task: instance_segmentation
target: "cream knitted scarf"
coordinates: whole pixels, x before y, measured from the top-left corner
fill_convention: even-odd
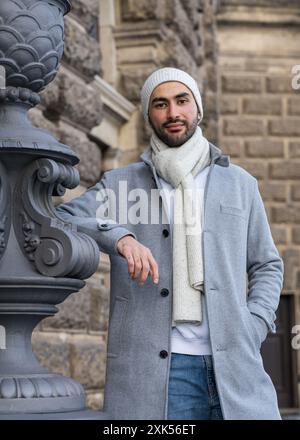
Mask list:
[[[201,127],[197,127],[192,137],[180,147],[170,147],[165,144],[153,133],[150,142],[151,146],[152,160],[158,174],[175,188],[174,207],[173,242],[173,307],[172,326],[187,322],[200,325],[202,321],[201,294],[203,290],[202,230],[203,212],[203,191],[197,190],[194,186],[194,177],[210,163],[210,153],[208,141],[202,134]]]

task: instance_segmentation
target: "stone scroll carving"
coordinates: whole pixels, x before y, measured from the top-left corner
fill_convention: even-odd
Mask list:
[[[65,188],[75,188],[79,183],[79,172],[71,166],[45,158],[36,160],[26,168],[15,188],[14,198],[19,202],[14,204],[14,217],[15,229],[20,245],[27,256],[41,274],[48,276],[62,276],[86,279],[96,271],[99,259],[99,250],[96,242],[86,235],[77,232],[73,226],[65,223],[56,217],[51,198],[52,194],[63,195]]]

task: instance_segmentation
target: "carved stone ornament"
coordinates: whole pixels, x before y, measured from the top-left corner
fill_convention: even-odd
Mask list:
[[[16,87],[24,87],[36,92],[43,90],[55,77],[57,73],[64,48],[64,28],[63,15],[69,11],[70,6],[67,1],[59,0],[44,1],[28,0],[2,0],[0,3],[0,65],[4,66],[6,71],[6,85]]]
[[[78,171],[72,167],[79,161],[70,147],[59,143],[49,132],[33,127],[28,120],[27,111],[40,102],[39,92],[53,80],[58,70],[64,47],[64,25],[63,16],[71,9],[68,0],[0,0],[0,72],[5,71],[6,86],[0,89],[0,330],[0,419],[23,418],[61,418],[102,418],[85,409],[85,395],[82,386],[73,379],[50,373],[40,365],[32,351],[31,342],[32,331],[41,320],[56,313],[56,305],[62,302],[71,294],[81,289],[85,284],[83,280],[91,276],[97,268],[99,261],[99,250],[95,240],[82,233],[78,233],[76,227],[58,218],[52,202],[52,195],[62,195],[66,188],[75,188],[79,182]]]

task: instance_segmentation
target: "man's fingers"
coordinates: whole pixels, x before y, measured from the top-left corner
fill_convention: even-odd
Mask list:
[[[124,246],[123,256],[126,258],[128,265],[128,271],[130,275],[133,279],[139,278],[139,284],[144,284],[147,279],[148,275],[150,274],[154,282],[157,284],[159,279],[158,266],[150,250],[142,245],[139,244],[138,246]]]
[[[139,275],[141,271],[142,267],[142,264],[141,259],[139,253],[135,253],[133,254],[134,262],[134,269],[133,278],[136,279]]]
[[[128,254],[125,255],[126,260],[127,258],[128,267],[128,271],[131,277],[133,276],[135,267],[134,261],[133,257],[129,251]]]
[[[131,277],[134,273],[134,267],[135,269],[134,259],[130,250],[128,248],[128,250],[126,249],[123,254],[123,255],[127,261],[128,267],[128,271]]]
[[[150,267],[147,254],[146,254],[142,257],[141,262],[142,260],[142,269],[140,279],[140,284],[143,284],[146,280],[147,278],[149,273]]]
[[[150,252],[149,258],[150,268],[151,275],[154,282],[155,283],[157,284],[159,280],[159,275],[158,266],[155,259],[154,258]]]

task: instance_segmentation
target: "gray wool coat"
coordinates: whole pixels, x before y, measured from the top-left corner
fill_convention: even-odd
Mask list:
[[[275,332],[275,312],[278,306],[283,280],[283,263],[274,244],[256,179],[241,167],[230,163],[229,158],[218,148],[210,143],[211,163],[204,194],[204,210],[203,241],[205,292],[216,382],[224,419],[280,419],[275,389],[269,375],[265,372],[260,352],[260,347],[268,332]],[[111,267],[111,287],[104,408],[112,419],[135,420],[162,420],[167,418],[168,387],[171,353],[172,269],[172,236],[167,223],[147,224],[126,222],[122,225],[96,219],[97,208],[106,201],[99,196],[99,190],[111,189],[118,193],[118,181],[126,180],[128,192],[135,188],[143,188],[150,197],[150,190],[161,187],[149,149],[140,156],[143,161],[106,172],[101,180],[79,197],[57,208],[58,217],[77,225],[79,230],[87,233],[97,241],[100,250],[110,255]],[[141,243],[149,248],[159,265],[159,284],[155,285],[150,276],[142,287],[129,277],[127,262],[118,252],[116,247],[118,239],[131,232]],[[158,200],[160,212],[164,207],[164,203]]]

